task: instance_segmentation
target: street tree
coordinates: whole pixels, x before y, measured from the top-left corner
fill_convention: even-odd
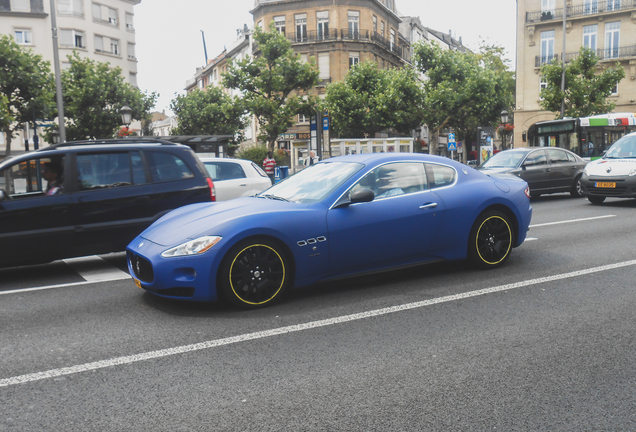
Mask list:
[[[499,70],[487,59],[467,51],[443,50],[436,44],[421,43],[416,45],[414,59],[418,69],[427,77],[424,81],[425,100],[420,110],[423,120],[433,132],[432,136],[435,141],[441,129],[449,127],[455,131],[458,140],[465,141],[468,137],[472,137],[478,126],[496,124],[501,112],[511,106],[514,95],[510,90],[510,86],[505,71]]]
[[[240,143],[244,138],[244,132],[247,122],[247,115],[241,99],[228,96],[221,87],[210,86],[203,89],[193,91],[185,95],[178,95],[171,103],[171,109],[178,118],[178,127],[172,131],[172,135],[230,135],[234,137],[233,142]]]
[[[564,101],[564,117],[586,117],[591,115],[611,112],[617,106],[608,99],[616,85],[625,77],[625,72],[619,63],[599,72],[598,59],[594,51],[582,46],[577,57],[564,67],[563,63],[555,60],[551,63],[544,64],[541,68],[541,75],[547,86],[540,93],[542,99],[540,103],[542,109],[556,113],[557,119],[561,114],[562,101]],[[561,81],[564,68],[565,68],[565,91],[561,92]]]
[[[17,130],[23,127],[23,123],[41,119],[49,116],[55,103],[54,98],[54,78],[51,72],[50,63],[42,60],[42,56],[34,54],[31,49],[23,49],[15,42],[11,36],[0,35],[0,131],[4,132],[7,138],[6,149],[6,156],[10,155],[12,138]]]
[[[125,82],[119,67],[112,68],[108,63],[97,62],[87,58],[83,59],[76,52],[68,56],[70,67],[62,72],[62,80],[67,140],[110,138],[121,125],[121,108],[125,105],[132,109],[132,119],[143,120],[149,116],[150,110],[154,107],[157,96],[154,92],[150,94],[143,93],[137,88]]]
[[[254,38],[258,55],[253,58],[249,56],[237,62],[231,62],[227,74],[224,74],[223,84],[228,88],[241,90],[245,109],[256,117],[260,127],[259,139],[266,142],[271,150],[279,135],[287,131],[294,124],[293,117],[299,113],[310,114],[317,104],[316,97],[300,94],[314,87],[318,82],[318,71],[314,63],[304,63],[298,55],[293,52],[290,41],[276,31],[272,22],[268,32],[256,27]]]
[[[415,107],[421,106],[424,99],[423,88],[413,68],[379,69],[374,62],[366,62],[357,65],[348,72],[343,81],[330,84],[327,88],[325,105],[329,110],[332,129],[335,135],[343,138],[362,137],[366,134],[373,136],[378,132],[385,130],[393,130],[399,133],[409,134],[421,124],[421,115]]]

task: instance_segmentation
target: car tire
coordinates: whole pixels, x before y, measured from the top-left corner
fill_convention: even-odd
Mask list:
[[[268,239],[254,238],[237,243],[226,255],[220,268],[219,280],[222,291],[225,297],[231,304],[244,309],[255,309],[271,305],[281,298],[285,292],[290,282],[290,261],[280,246]]]
[[[575,179],[570,192],[571,196],[575,198],[579,198],[583,196],[582,188],[581,183],[581,176],[577,176]]]
[[[588,200],[593,204],[595,205],[599,205],[603,203],[605,201],[606,197],[596,196],[588,196]]]
[[[479,268],[496,268],[505,262],[509,257],[513,247],[514,241],[514,235],[511,222],[508,216],[501,212],[493,210],[482,213],[475,222],[470,232],[468,250],[469,261]]]

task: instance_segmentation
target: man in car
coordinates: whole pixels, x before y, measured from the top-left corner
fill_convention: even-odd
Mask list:
[[[63,185],[62,187],[63,180],[62,176],[63,170],[62,166],[56,162],[48,162],[43,164],[43,170],[42,174],[45,180],[47,180],[47,187],[45,191],[45,195],[52,195],[64,192],[63,191]]]

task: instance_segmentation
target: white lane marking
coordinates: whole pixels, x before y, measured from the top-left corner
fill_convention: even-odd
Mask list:
[[[578,222],[585,221],[601,219],[607,218],[616,217],[616,215],[603,215],[605,216],[600,216],[594,217],[584,218],[569,220],[554,222],[538,224],[531,225],[528,227],[532,228],[545,226],[561,224]]]
[[[571,278],[624,267],[636,265],[636,259],[587,269],[534,279],[448,296],[390,307],[359,313],[273,329],[171,348],[115,358],[46,371],[22,375],[4,379],[0,379],[0,387],[4,387],[100,369],[186,353],[208,349],[243,342],[260,339],[343,323],[415,309],[437,304],[459,300],[549,282]]]
[[[96,282],[126,279],[131,277],[128,273],[123,271],[109,263],[99,256],[96,255],[76,258],[66,259],[62,260],[71,267],[82,277],[88,282]]]
[[[82,277],[86,281],[26,288],[2,291],[0,291],[0,295],[5,295],[52,289],[76,286],[99,282],[104,282],[117,280],[132,279],[129,273],[123,271],[109,263],[99,256],[88,256],[78,258],[66,259],[62,260],[67,264]]]
[[[527,241],[533,241],[538,240],[538,238],[530,237],[526,237],[526,240],[525,238],[524,242]]]

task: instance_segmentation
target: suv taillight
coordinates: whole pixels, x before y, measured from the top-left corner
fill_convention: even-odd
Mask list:
[[[208,185],[210,189],[210,191],[211,201],[214,202],[216,201],[216,197],[215,188],[213,182],[211,178],[207,178]]]

